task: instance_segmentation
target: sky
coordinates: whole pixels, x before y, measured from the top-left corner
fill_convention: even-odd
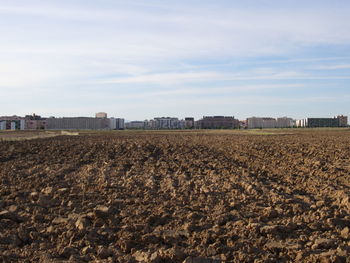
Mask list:
[[[141,120],[164,116],[200,118],[205,115],[224,115],[244,119],[251,116],[272,117],[289,116],[297,119],[309,117],[332,117],[339,114],[350,115],[350,0],[179,0],[175,1],[161,0],[0,0],[0,115],[23,115],[35,113],[44,116],[93,116],[97,112],[103,111],[112,117],[120,117],[130,120]]]

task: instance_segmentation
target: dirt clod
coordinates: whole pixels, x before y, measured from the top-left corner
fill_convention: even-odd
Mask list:
[[[349,130],[309,130],[299,129],[286,134],[282,130],[273,135],[256,136],[233,131],[135,132],[116,132],[84,133],[78,136],[63,136],[25,141],[2,141],[0,147],[0,262],[174,262],[197,263],[238,262],[346,262],[350,253],[350,141]]]

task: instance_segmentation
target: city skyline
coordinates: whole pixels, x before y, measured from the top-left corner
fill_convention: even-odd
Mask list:
[[[1,102],[0,115],[15,115],[23,116],[34,112],[43,116],[91,116],[100,111],[108,112],[109,116],[122,117],[128,120],[142,120],[160,116],[193,117],[198,119],[206,115],[233,115],[240,120],[252,116],[291,117],[295,119],[310,117],[333,117],[341,114],[350,115],[350,20],[348,16],[350,5],[349,1],[280,1],[274,0],[256,1],[205,1],[131,1],[60,1],[14,0],[0,2],[0,15],[3,21],[0,26],[0,80]]]

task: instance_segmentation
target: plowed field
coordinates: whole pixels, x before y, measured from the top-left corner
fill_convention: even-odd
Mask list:
[[[158,133],[127,132],[86,134],[78,136],[64,136],[26,141],[0,141],[0,262],[320,262],[350,262],[350,130],[339,130],[315,130],[259,135],[252,133],[222,132],[184,133],[180,132]]]

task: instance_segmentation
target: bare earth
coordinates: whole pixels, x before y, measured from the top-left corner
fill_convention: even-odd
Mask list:
[[[78,136],[64,136],[18,141],[0,141],[0,262],[222,262],[349,262],[350,246],[350,129],[335,130],[301,130],[240,132],[228,131],[193,132],[117,132],[83,133]]]

